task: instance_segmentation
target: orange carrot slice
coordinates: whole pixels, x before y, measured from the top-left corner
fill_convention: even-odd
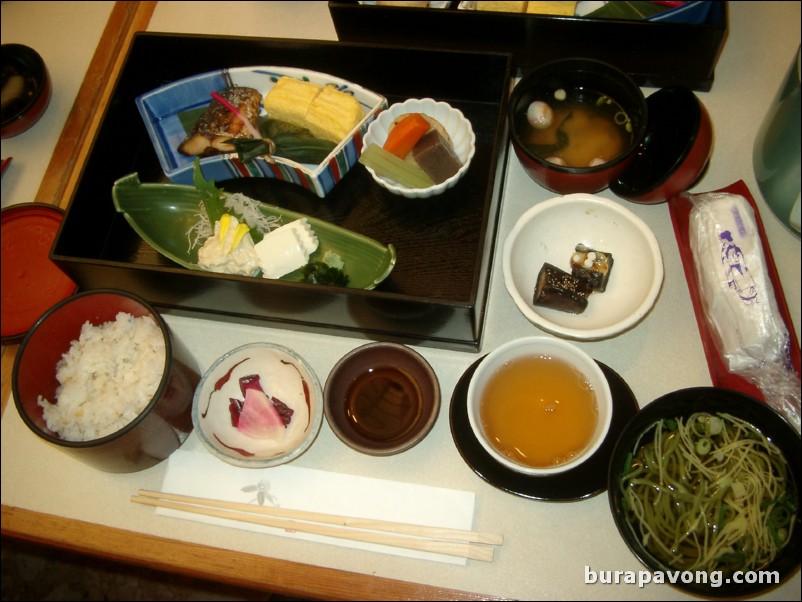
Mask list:
[[[383,148],[402,159],[408,154],[421,138],[429,129],[430,125],[424,116],[418,113],[410,113],[398,120],[389,132]]]

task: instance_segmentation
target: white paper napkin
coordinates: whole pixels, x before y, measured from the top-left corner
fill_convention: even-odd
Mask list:
[[[241,502],[354,517],[376,519],[472,531],[475,493],[345,474],[285,465],[264,469],[240,468],[226,464],[206,453],[178,450],[170,456],[162,487],[163,492],[237,502]],[[158,514],[285,537],[453,564],[467,564],[465,559],[445,555],[367,543],[286,530],[157,507]]]

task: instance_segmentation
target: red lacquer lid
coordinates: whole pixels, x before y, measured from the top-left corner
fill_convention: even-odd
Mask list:
[[[43,313],[56,303],[76,292],[77,285],[49,259],[49,254],[64,215],[60,208],[42,203],[25,203],[7,207],[0,212],[2,223],[0,234],[2,265],[0,269],[0,289],[2,317],[2,344],[20,341]]]

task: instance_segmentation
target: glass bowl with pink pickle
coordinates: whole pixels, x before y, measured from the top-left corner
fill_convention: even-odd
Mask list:
[[[307,362],[294,351],[281,345],[265,342],[245,344],[229,351],[214,362],[203,376],[195,392],[192,417],[196,433],[208,451],[220,460],[239,467],[264,468],[283,464],[296,459],[310,447],[318,435],[323,418],[322,389],[318,378]]]

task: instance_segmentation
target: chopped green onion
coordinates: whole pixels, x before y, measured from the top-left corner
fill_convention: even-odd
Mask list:
[[[721,433],[724,427],[722,419],[716,416],[711,416],[708,420],[707,430],[709,435],[717,435]]]
[[[784,527],[790,525],[791,520],[795,513],[795,505],[789,500],[787,495],[785,495],[775,500],[775,504],[769,513],[768,523],[776,527]]]
[[[708,438],[701,438],[697,440],[695,447],[697,455],[704,456],[709,454],[712,448],[712,441]]]
[[[715,526],[715,531],[720,531],[724,524],[726,519],[726,515],[728,507],[726,504],[722,503],[720,506]]]
[[[637,463],[633,463],[633,456],[632,452],[628,452],[624,462],[623,478],[627,478],[632,477],[638,474],[641,470],[641,466]]]

